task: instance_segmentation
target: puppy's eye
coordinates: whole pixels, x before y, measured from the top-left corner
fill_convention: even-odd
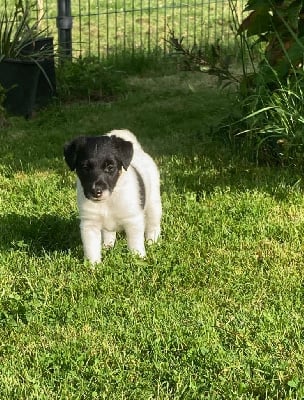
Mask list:
[[[115,170],[115,168],[113,164],[107,164],[104,168],[104,170],[105,172],[110,174],[114,172]]]
[[[90,164],[88,162],[84,162],[81,164],[81,168],[85,170],[89,170],[90,168]]]

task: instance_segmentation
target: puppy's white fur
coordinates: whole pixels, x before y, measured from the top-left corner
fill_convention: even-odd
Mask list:
[[[144,258],[145,254],[144,236],[148,242],[155,242],[158,238],[160,234],[160,223],[162,211],[160,192],[160,184],[158,168],[152,158],[144,151],[134,135],[129,130],[114,130],[107,134],[109,136],[114,135],[128,141],[132,142],[134,151],[131,163],[127,170],[123,170],[112,193],[107,195],[100,201],[95,202],[90,200],[85,197],[82,186],[79,179],[77,177],[77,202],[81,221],[80,226],[85,258],[92,263],[97,263],[101,261],[101,253],[102,243],[106,246],[114,246],[116,235],[116,231],[124,230],[126,233],[128,246],[130,250],[135,252]],[[137,175],[134,168],[138,171],[144,183],[145,191],[145,203],[144,208],[141,207],[139,184]]]

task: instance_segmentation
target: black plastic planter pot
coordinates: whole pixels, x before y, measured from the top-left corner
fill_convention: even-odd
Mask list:
[[[35,62],[13,59],[3,59],[0,63],[0,82],[3,87],[7,91],[4,106],[8,112],[17,115],[22,115],[27,118],[31,117],[35,106],[38,83],[41,71],[39,67]]]
[[[22,50],[22,55],[25,57],[35,56],[36,61],[5,58],[0,62],[0,83],[6,91],[6,97],[4,105],[8,112],[12,114],[25,116],[27,118],[31,117],[33,111],[47,105],[56,93],[56,84],[53,37],[47,37],[45,38],[37,38]]]
[[[47,105],[50,101],[56,94],[56,78],[55,73],[54,50],[53,37],[40,37],[42,38],[37,38],[28,46],[23,50],[23,54],[30,56],[32,54],[38,54],[40,51],[44,59],[38,59],[39,66],[41,71],[38,82],[35,105],[36,103],[36,109]]]

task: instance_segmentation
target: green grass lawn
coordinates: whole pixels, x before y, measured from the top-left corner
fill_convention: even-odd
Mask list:
[[[210,130],[231,112],[231,97],[215,89],[200,75],[182,75],[159,78],[133,78],[128,96],[114,103],[52,106],[29,121],[18,118],[11,118],[11,127],[1,131],[0,164],[0,399],[143,399],[304,399],[304,295],[303,276],[304,214],[303,181],[301,171],[254,165],[232,152],[224,139],[212,137]],[[124,236],[120,235],[115,249],[103,252],[103,263],[93,269],[83,264],[75,198],[74,176],[63,162],[62,147],[64,142],[77,135],[103,133],[114,128],[128,128],[136,133],[145,148],[155,157],[161,172],[163,209],[162,240],[148,249],[147,259],[141,261],[128,253]]]

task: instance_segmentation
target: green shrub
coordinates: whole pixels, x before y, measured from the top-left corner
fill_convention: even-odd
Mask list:
[[[264,43],[264,56],[262,61],[259,66],[258,73],[263,75],[263,82],[274,87],[281,87],[276,83],[286,81],[294,69],[298,69],[303,64],[304,24],[303,16],[304,8],[304,0],[283,0],[279,1],[265,0],[262,2],[259,0],[248,0],[243,12],[249,13],[247,17],[243,20],[238,29],[238,34],[246,33],[247,38],[255,37],[255,44],[260,43]]]
[[[304,83],[303,79],[304,23],[301,17],[304,10],[304,1],[295,0],[278,2],[267,0],[262,2],[257,0],[248,0],[244,10],[248,14],[240,24],[235,16],[235,27],[243,55],[242,60],[251,60],[250,68],[243,63],[242,68],[242,76],[239,80],[237,104],[235,108],[239,111],[230,117],[225,126],[221,128],[219,132],[227,131],[234,144],[237,143],[237,148],[254,156],[257,162],[300,165],[304,157],[303,146],[304,142],[303,121],[303,93]],[[262,54],[258,63],[254,63],[253,50],[255,45],[262,45]],[[233,0],[229,1],[233,10]]]
[[[298,165],[302,164],[304,157],[304,105],[303,101],[304,89],[304,78],[303,71],[297,75],[289,78],[286,82],[280,84],[276,90],[272,91],[261,87],[259,91],[242,99],[239,98],[239,109],[243,116],[236,119],[236,121],[231,120],[228,128],[230,136],[234,144],[241,144],[241,150],[247,154],[252,154],[257,162],[276,163],[283,165]]]
[[[75,101],[79,100],[98,101],[110,101],[123,94],[126,90],[126,82],[124,73],[116,70],[110,66],[104,66],[96,57],[87,57],[71,62],[67,61],[58,67],[57,75],[58,89],[58,95],[61,101]]]
[[[104,62],[108,65],[113,65],[117,69],[126,73],[130,76],[136,75],[145,76],[161,76],[171,74],[176,72],[176,65],[172,58],[164,55],[162,49],[157,48],[148,52],[143,49],[127,50],[123,49],[119,52],[113,55],[108,55]]]

